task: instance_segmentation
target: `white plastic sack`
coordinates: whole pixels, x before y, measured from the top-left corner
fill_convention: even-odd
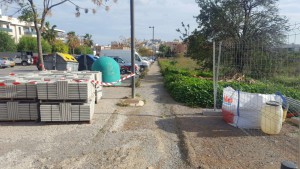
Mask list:
[[[234,126],[239,128],[254,129],[260,129],[260,118],[261,114],[260,112],[264,104],[269,101],[277,101],[281,103],[282,103],[282,99],[278,95],[272,94],[267,94],[249,93],[245,92],[237,91],[230,87],[228,87],[223,89],[223,98],[222,111],[223,119],[228,123]]]

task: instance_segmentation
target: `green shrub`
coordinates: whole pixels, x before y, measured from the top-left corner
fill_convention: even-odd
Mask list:
[[[175,65],[170,64],[169,62],[164,60],[162,62],[160,59],[159,63],[161,67],[161,71],[164,76],[164,83],[166,88],[174,99],[175,100],[193,107],[198,107],[209,108],[213,107],[213,80],[209,79],[198,78],[193,76],[193,72],[181,69],[177,69]],[[219,82],[218,85],[217,107],[220,108],[222,104],[223,88],[230,86],[236,90],[240,90],[246,92],[254,93],[271,94],[275,93],[279,91],[284,95],[291,97],[295,99],[300,100],[300,91],[296,89],[291,87],[287,87],[281,84],[268,82],[257,82],[254,84],[250,84],[242,82]],[[198,72],[197,76],[198,75],[206,76],[207,77],[211,77],[211,74],[208,72]]]

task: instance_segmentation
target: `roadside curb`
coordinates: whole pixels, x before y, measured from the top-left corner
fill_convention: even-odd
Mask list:
[[[222,116],[222,110],[220,109],[215,109],[217,110],[211,109],[203,109],[203,115],[206,116]]]

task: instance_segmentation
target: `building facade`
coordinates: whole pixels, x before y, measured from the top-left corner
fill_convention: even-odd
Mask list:
[[[10,35],[11,35],[15,42],[18,43],[20,38],[25,35],[28,36],[32,37],[36,37],[36,33],[34,28],[34,24],[29,22],[20,21],[19,19],[10,17],[8,16],[2,16],[0,13],[0,31],[2,31],[6,32]]]
[[[11,35],[15,42],[16,43],[18,43],[21,37],[24,36],[35,37],[37,36],[36,33],[33,22],[27,22],[21,21],[17,18],[15,18],[7,16],[2,16],[1,11],[0,12],[0,31],[2,31],[6,32],[10,35]],[[65,31],[57,29],[54,29],[57,31],[58,35],[58,37],[57,38],[64,41],[65,40],[65,36],[64,35]]]

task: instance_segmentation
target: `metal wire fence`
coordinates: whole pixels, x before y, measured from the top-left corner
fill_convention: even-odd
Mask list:
[[[250,137],[256,137],[255,141],[257,145],[256,150],[261,152],[263,158],[254,160],[257,164],[261,160],[271,160],[275,163],[279,163],[285,160],[291,161],[300,166],[300,139],[299,128],[294,122],[299,118],[300,106],[300,33],[294,33],[286,36],[286,40],[284,44],[272,44],[263,39],[257,38],[249,39],[241,41],[228,40],[214,43],[214,82],[215,108],[222,108],[223,117],[226,122],[234,126],[239,128]],[[261,166],[267,168],[271,166]]]

